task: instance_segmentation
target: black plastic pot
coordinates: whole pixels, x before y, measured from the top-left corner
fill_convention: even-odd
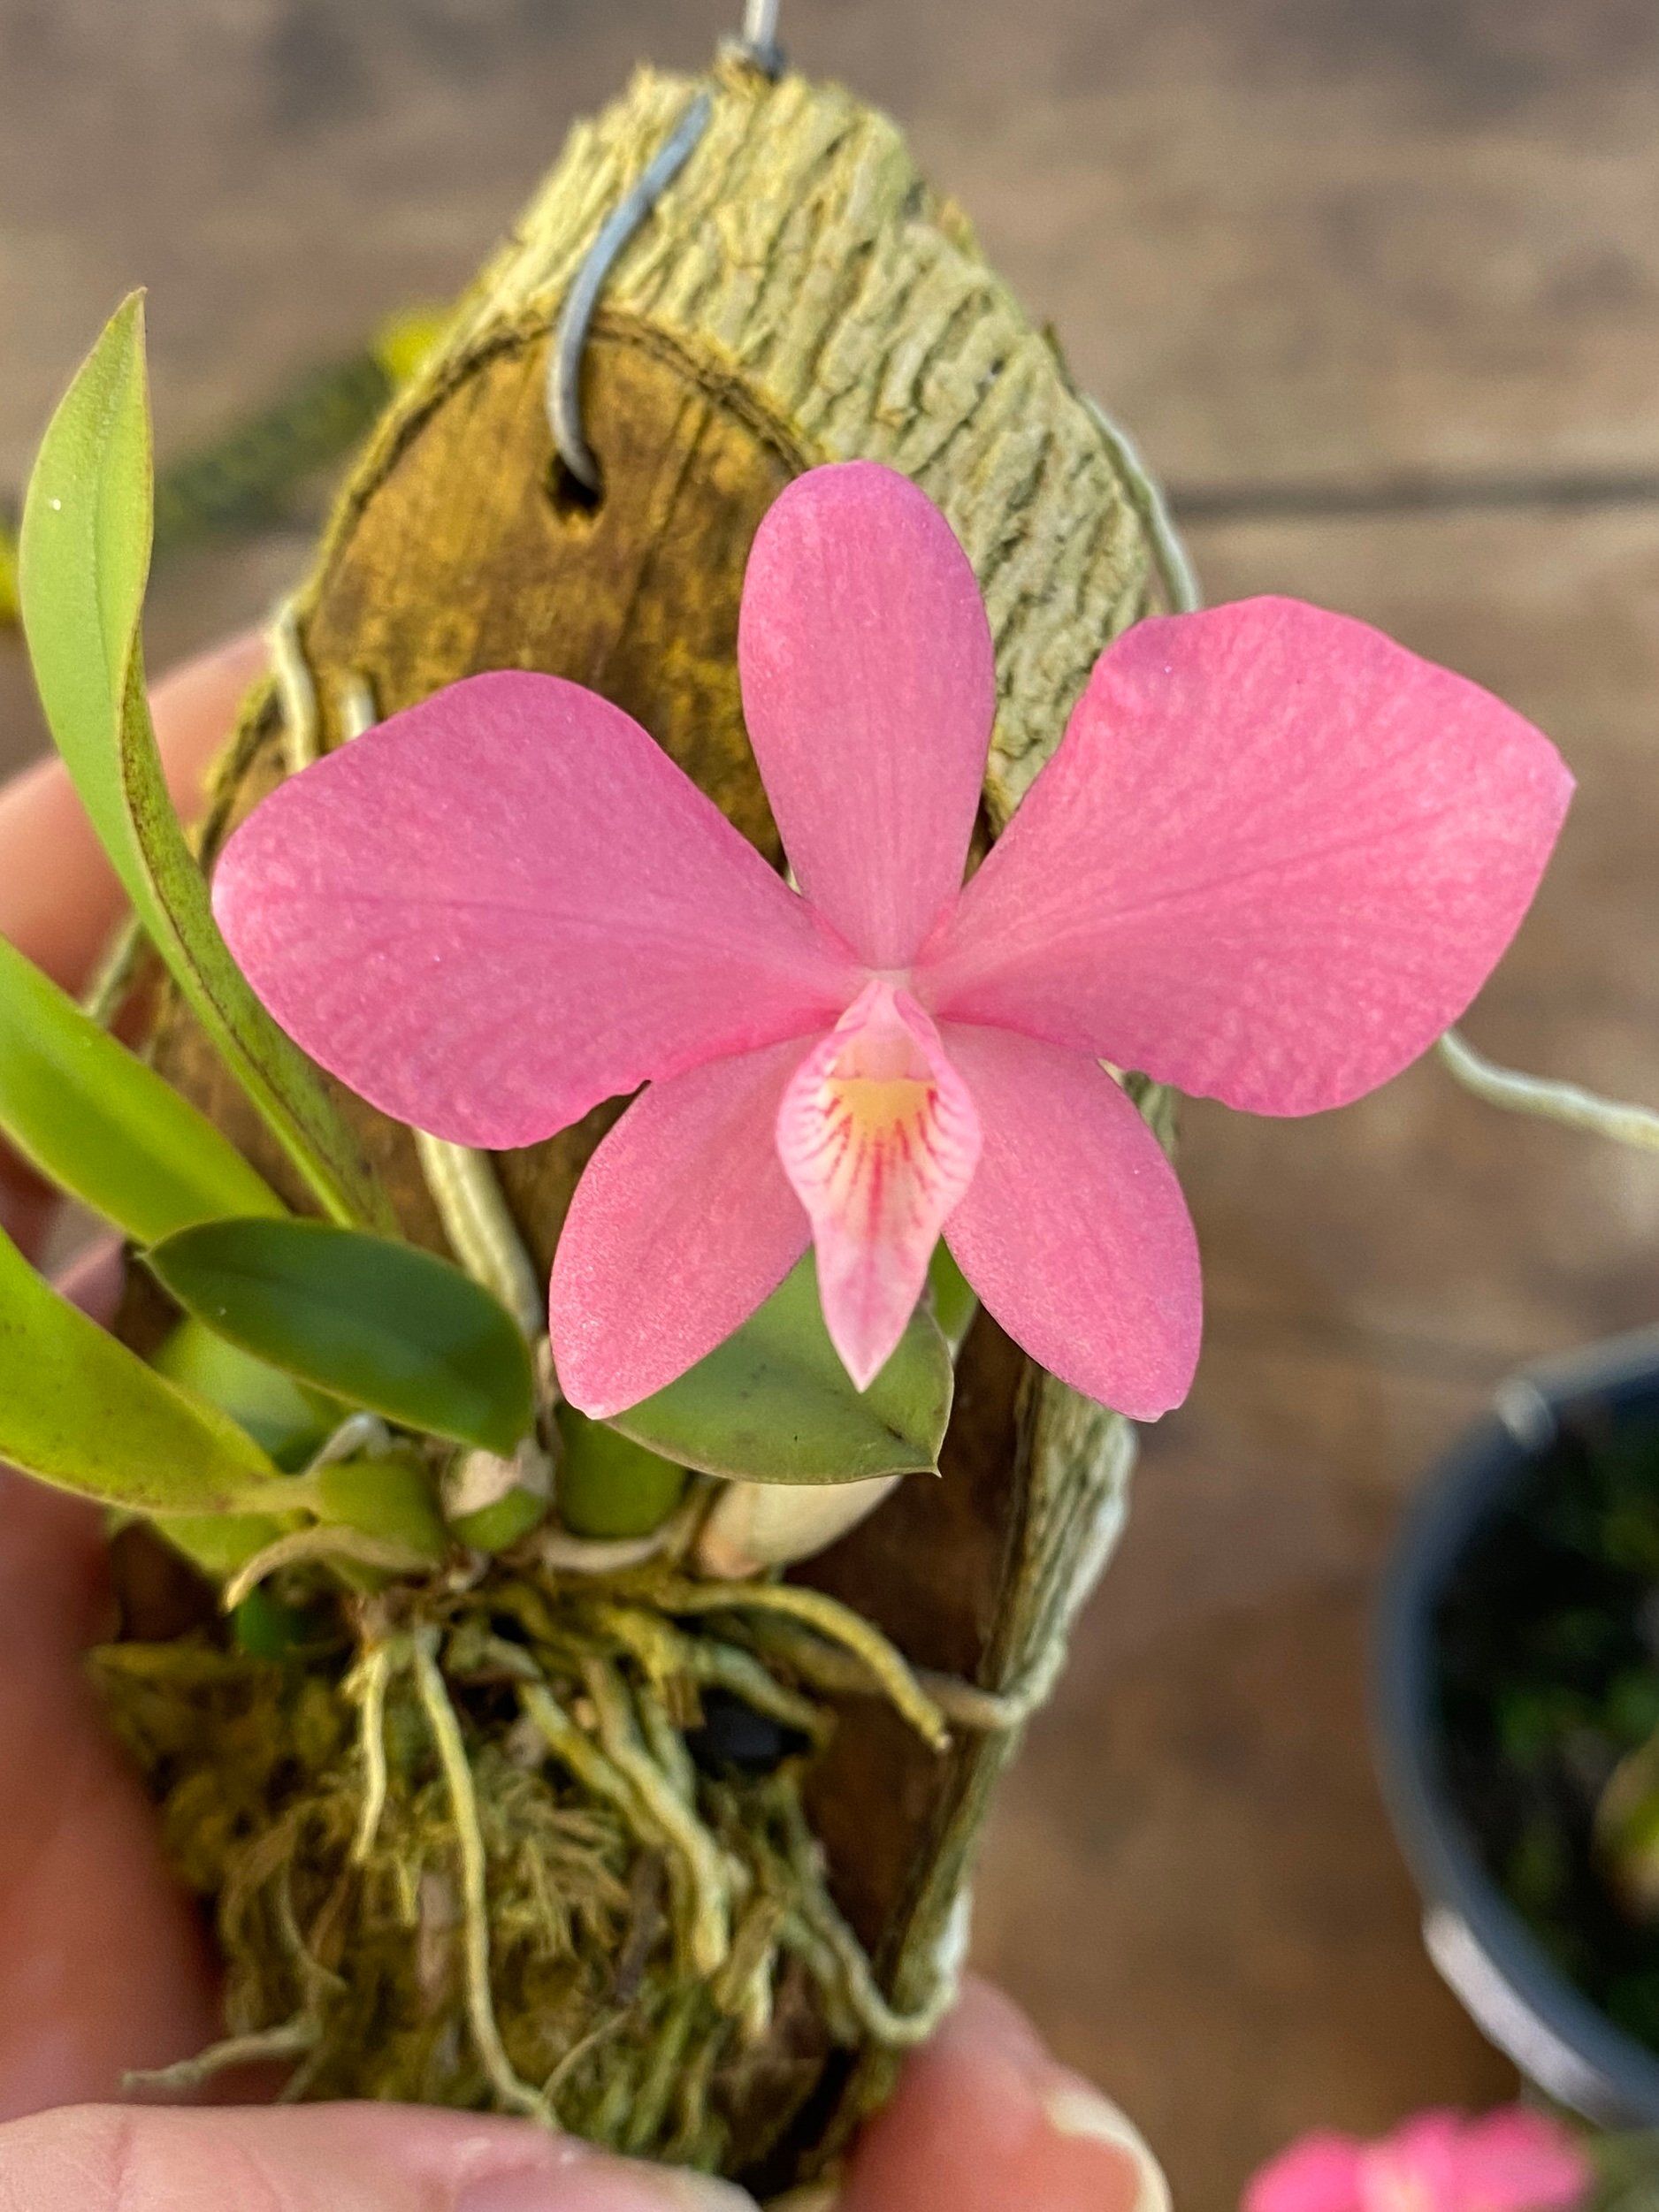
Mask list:
[[[1582,1354],[1525,1369],[1499,1386],[1491,1415],[1442,1461],[1407,1517],[1379,1604],[1374,1659],[1373,1722],[1380,1775],[1394,1827],[1424,1898],[1424,1939],[1433,1963],[1481,2030],[1545,2093],[1593,2121],[1608,2126],[1659,2126],[1659,2056],[1623,2033],[1556,1969],[1485,1868],[1448,1783],[1438,1714],[1435,1621],[1441,1597],[1463,1554],[1510,1502],[1562,1431],[1584,1423],[1620,1427],[1659,1419],[1659,1330],[1596,1346]]]

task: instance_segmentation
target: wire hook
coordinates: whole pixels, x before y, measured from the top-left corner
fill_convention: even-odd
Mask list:
[[[701,137],[712,111],[712,96],[705,90],[693,99],[677,126],[631,189],[606,218],[569,289],[559,317],[548,370],[546,398],[554,445],[571,475],[595,497],[601,489],[600,468],[585,435],[581,416],[579,385],[582,358],[593,312],[614,262],[667,187],[677,175]]]
[[[555,448],[571,476],[594,498],[601,492],[600,470],[584,431],[580,401],[580,370],[588,332],[598,301],[615,260],[700,141],[712,112],[712,95],[707,89],[697,95],[633,187],[607,217],[570,286],[560,312],[547,370],[546,404]],[[777,34],[780,0],[745,0],[743,32],[727,49],[771,79],[781,75],[786,64]]]

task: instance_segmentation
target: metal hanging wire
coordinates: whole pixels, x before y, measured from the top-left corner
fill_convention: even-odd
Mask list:
[[[746,0],[743,30],[739,37],[731,43],[734,50],[770,77],[782,75],[787,63],[777,36],[780,0]]]
[[[594,309],[615,261],[682,168],[701,138],[712,111],[712,95],[705,90],[694,98],[677,125],[634,186],[605,220],[567,294],[559,317],[547,373],[547,408],[555,446],[570,475],[596,498],[600,490],[600,470],[585,434],[580,407],[580,376],[583,355]]]
[[[583,426],[580,396],[581,364],[594,310],[614,263],[700,143],[713,111],[713,94],[704,89],[692,99],[677,124],[631,189],[606,218],[569,289],[560,312],[547,370],[545,400],[555,448],[570,475],[594,499],[601,491],[600,471]],[[742,33],[724,44],[724,50],[776,80],[784,71],[786,59],[777,38],[780,0],[746,0]]]
[[[638,179],[602,224],[566,295],[557,320],[546,385],[547,408],[556,452],[571,477],[594,500],[601,492],[600,469],[583,429],[579,382],[584,354],[595,308],[615,262],[699,145],[713,111],[713,94],[706,88],[698,93]],[[1107,446],[1126,490],[1147,532],[1167,606],[1174,612],[1189,612],[1202,604],[1200,587],[1161,490],[1127,432],[1091,399],[1084,401]],[[776,80],[787,65],[777,35],[781,0],[745,0],[742,32],[722,42],[722,52]]]

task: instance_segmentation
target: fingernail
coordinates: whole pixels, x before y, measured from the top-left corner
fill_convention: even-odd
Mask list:
[[[455,2212],[756,2212],[753,2199],[730,2185],[679,2169],[657,2169],[590,2155],[570,2146],[571,2156],[475,2179],[455,2201]]]
[[[1166,2177],[1142,2135],[1122,2111],[1079,2077],[1063,2073],[1054,2079],[1042,2094],[1042,2105],[1051,2129],[1064,2137],[1109,2144],[1133,2162],[1139,2181],[1133,2212],[1171,2212],[1171,2195]]]

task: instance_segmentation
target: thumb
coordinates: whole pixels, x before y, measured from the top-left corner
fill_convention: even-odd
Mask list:
[[[1009,1999],[983,1984],[969,1981],[957,2008],[933,2041],[911,2056],[894,2100],[868,2125],[837,2212],[1170,2212],[1170,2191],[1157,2162],[1132,2124],[1089,2085],[1058,2065]]]
[[[342,2104],[302,2108],[196,2110],[93,2106],[57,2109],[0,2126],[0,2212],[753,2212],[753,2201],[735,2188],[695,2175],[615,2160],[572,2138],[549,2136],[526,2124],[390,2105]]]

